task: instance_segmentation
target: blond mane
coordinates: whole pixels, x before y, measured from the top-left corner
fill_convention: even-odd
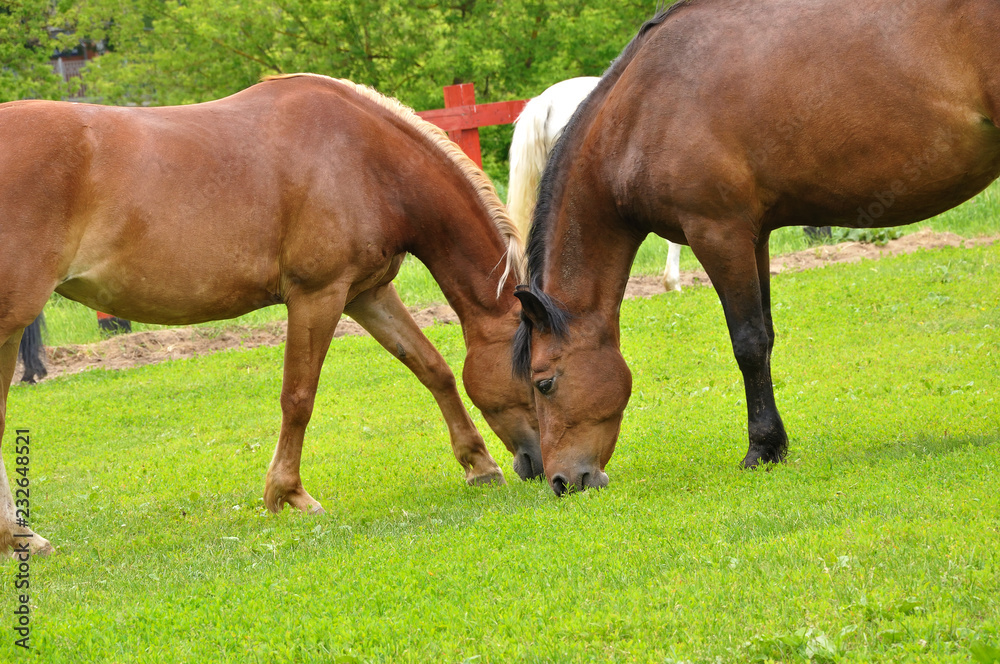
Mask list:
[[[519,230],[509,216],[491,181],[461,149],[457,144],[450,140],[445,132],[435,125],[419,117],[414,111],[397,100],[387,96],[368,86],[358,84],[346,79],[337,79],[317,74],[298,73],[264,77],[263,81],[304,76],[310,76],[340,83],[353,89],[356,93],[398,116],[412,126],[417,132],[439,148],[456,166],[473,187],[496,228],[503,238],[507,247],[505,254],[505,268],[497,287],[497,297],[502,292],[504,285],[512,274],[519,283],[525,283],[525,272],[524,241]]]

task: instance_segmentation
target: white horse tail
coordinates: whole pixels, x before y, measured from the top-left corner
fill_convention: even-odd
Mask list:
[[[509,155],[510,169],[508,188],[508,212],[526,243],[538,192],[539,182],[547,160],[549,146],[545,128],[550,108],[543,98],[537,97],[529,101],[516,121]]]

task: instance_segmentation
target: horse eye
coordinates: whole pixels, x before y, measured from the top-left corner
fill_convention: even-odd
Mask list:
[[[546,395],[550,393],[553,387],[553,378],[550,378],[541,380],[536,383],[536,387],[541,394]]]

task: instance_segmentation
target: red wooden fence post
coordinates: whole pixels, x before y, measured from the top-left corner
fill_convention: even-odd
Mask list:
[[[507,124],[515,122],[528,100],[505,101],[476,105],[473,84],[469,83],[444,87],[445,108],[418,112],[417,115],[446,131],[448,135],[482,169],[482,159],[478,127]]]
[[[448,132],[449,137],[462,148],[465,153],[482,169],[482,161],[480,141],[478,127],[459,129]],[[445,108],[468,106],[475,106],[475,92],[473,83],[462,84],[447,86],[443,88]]]

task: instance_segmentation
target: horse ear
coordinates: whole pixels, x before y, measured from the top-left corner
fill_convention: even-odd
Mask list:
[[[528,286],[522,285],[518,285],[515,289],[514,295],[519,299],[522,307],[522,316],[532,323],[539,331],[545,333],[549,331],[551,327],[551,320],[548,311],[540,299],[532,292]]]

